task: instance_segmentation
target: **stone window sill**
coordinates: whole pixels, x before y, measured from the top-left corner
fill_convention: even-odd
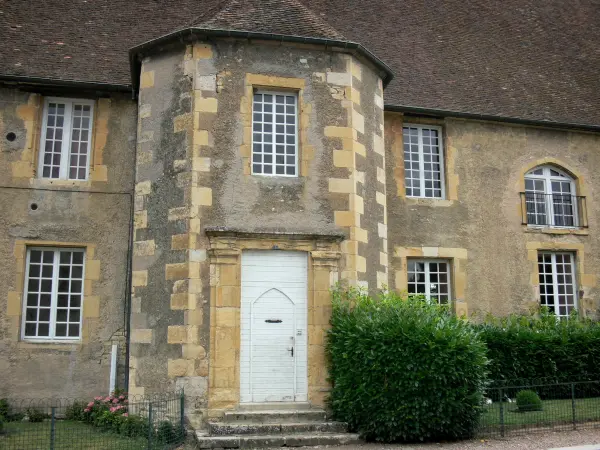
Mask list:
[[[530,233],[537,233],[555,235],[581,235],[585,236],[589,235],[589,230],[586,228],[563,228],[541,227],[533,227],[525,225],[523,228],[525,232]]]

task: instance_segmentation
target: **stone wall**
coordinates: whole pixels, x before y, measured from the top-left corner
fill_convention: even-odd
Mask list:
[[[112,343],[118,343],[124,349],[126,283],[131,197],[133,174],[136,107],[127,96],[116,95],[99,98],[93,95],[74,92],[62,93],[70,97],[83,97],[96,99],[89,181],[72,181],[44,180],[37,177],[37,170],[43,94],[3,88],[0,92],[0,170],[2,180],[0,188],[0,297],[0,380],[0,396],[27,397],[85,397],[109,392],[110,354]],[[83,306],[82,341],[76,344],[37,343],[21,340],[22,303],[27,246],[66,246],[86,248],[86,263]],[[118,371],[119,381],[123,387],[125,368],[121,352]]]
[[[496,123],[454,119],[436,120],[385,113],[386,138],[389,242],[393,275],[389,276],[391,287],[401,290],[406,288],[406,257],[434,257],[452,260],[456,306],[460,313],[469,315],[490,313],[497,315],[527,311],[539,304],[537,250],[567,250],[576,253],[578,278],[577,283],[581,294],[580,311],[586,315],[597,315],[600,295],[596,287],[596,273],[600,270],[599,243],[597,231],[600,200],[595,194],[600,188],[600,177],[594,168],[600,163],[600,136],[590,133],[574,132]],[[524,191],[523,175],[530,169],[541,164],[553,164],[570,172],[576,179],[578,194],[586,196],[589,228],[577,230],[532,229],[522,225],[520,192]],[[405,121],[442,125],[444,129],[447,200],[405,198],[404,190],[402,126]]]

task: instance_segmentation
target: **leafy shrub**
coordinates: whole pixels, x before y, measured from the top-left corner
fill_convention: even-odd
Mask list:
[[[77,421],[83,421],[85,417],[84,411],[86,404],[82,402],[75,402],[70,405],[66,408],[65,414],[65,418],[68,420]]]
[[[35,408],[27,408],[26,410],[26,414],[28,418],[29,422],[36,423],[42,422],[43,421],[49,417],[49,415],[43,412],[42,412]]]
[[[542,401],[536,392],[529,390],[522,390],[517,393],[516,398],[516,402],[519,412],[536,411],[542,411]]]
[[[567,320],[560,320],[543,309],[539,315],[514,315],[504,318],[489,317],[481,324],[473,325],[488,348],[490,379],[498,383],[508,385],[533,383],[538,384],[547,384],[572,381],[594,381],[600,378],[600,323],[573,316]],[[579,390],[577,395],[600,395],[600,384],[586,386],[587,391]],[[569,388],[565,387],[564,392],[555,390],[552,398],[567,398],[571,395]]]
[[[133,437],[144,437],[148,435],[148,430],[149,428],[147,420],[139,416],[134,415],[130,416],[124,414],[124,419],[121,423],[119,427],[119,433],[126,436]]]
[[[10,406],[8,400],[4,398],[3,398],[1,399],[0,400],[0,417],[7,419],[9,417],[10,413]]]
[[[172,443],[177,442],[178,434],[175,429],[172,423],[168,421],[163,421],[158,424],[157,431],[156,430],[158,441],[164,443]]]
[[[333,291],[331,327],[327,339],[327,353],[329,358],[332,389],[329,401],[335,418],[348,422],[351,429],[359,431],[366,439],[389,442],[400,441],[441,440],[467,438],[473,435],[481,415],[486,378],[486,347],[469,324],[450,313],[447,308],[414,297],[402,298],[393,293],[385,293],[377,298],[372,298],[355,289]]]
[[[0,414],[0,435],[4,434],[5,431],[4,428],[5,419],[3,415],[2,417]]]

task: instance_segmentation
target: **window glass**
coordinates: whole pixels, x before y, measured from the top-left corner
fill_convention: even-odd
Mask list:
[[[575,280],[574,254],[570,253],[555,252],[538,252],[538,264],[540,299],[540,304],[546,307],[557,316],[566,317],[577,307],[577,294]]]
[[[441,139],[441,130],[437,127],[431,127],[416,125],[408,125],[403,128],[404,165],[405,173],[405,183],[406,195],[411,197],[444,198],[443,161],[443,153]]]
[[[430,300],[434,299],[441,304],[445,304],[451,301],[449,267],[449,262],[444,260],[424,260],[422,261],[410,259],[408,261],[408,293],[414,295],[422,295]]]

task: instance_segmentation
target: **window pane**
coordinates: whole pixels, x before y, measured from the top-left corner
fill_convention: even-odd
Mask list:
[[[443,156],[438,129],[421,126],[405,126],[403,130],[404,162],[405,172],[405,187],[407,196],[434,198],[440,198],[444,195],[442,191],[443,185],[443,178],[441,161],[443,160]]]
[[[63,145],[63,130],[65,114],[65,104],[51,102],[47,104],[46,115],[45,139],[41,146],[44,150],[42,168],[42,178],[59,178],[60,165],[61,161],[61,153]]]
[[[30,249],[29,253],[27,273],[28,280],[25,295],[27,306],[23,319],[23,335],[27,337],[62,338],[79,338],[83,289],[83,273],[84,251],[78,250]],[[58,282],[55,281],[58,276]]]
[[[297,142],[296,133],[297,113],[295,96],[279,94],[256,93],[253,98],[253,129],[252,160],[252,174],[259,174],[296,176]],[[289,155],[287,159],[273,158],[273,153]],[[274,148],[273,142],[277,144]]]
[[[561,317],[567,316],[572,309],[575,308],[577,300],[576,295],[576,287],[574,284],[574,256],[570,253],[545,253],[538,253],[538,266],[540,286],[540,305],[546,307],[552,312]]]
[[[422,261],[409,259],[407,263],[408,291],[409,294],[422,295],[431,300],[437,301],[441,303],[446,303],[450,301],[449,268],[449,263],[442,261],[431,261],[424,260]]]

